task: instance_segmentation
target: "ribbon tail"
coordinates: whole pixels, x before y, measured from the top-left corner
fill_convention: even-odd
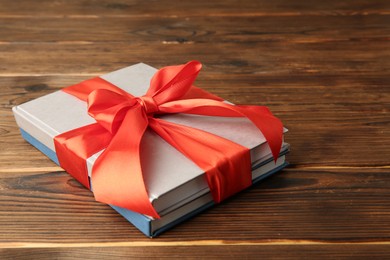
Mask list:
[[[282,147],[283,139],[283,125],[280,119],[274,116],[268,108],[264,106],[242,106],[240,105],[236,107],[240,110],[239,111],[254,123],[262,133],[267,141],[273,156],[275,162],[277,161],[280,151]]]
[[[247,148],[223,138],[198,129],[176,124],[159,119],[153,118],[149,120],[149,126],[166,141],[173,146],[205,171],[207,179],[214,201],[218,203],[236,193],[250,186],[252,182],[250,152]]]
[[[140,154],[140,144],[144,133],[148,126],[148,120],[142,108],[139,105],[128,111],[124,118],[121,126],[106,149],[95,162],[92,173],[92,184],[96,200],[106,203],[121,207],[156,218],[160,217],[153,207],[149,199],[143,178]]]
[[[253,124],[261,131],[268,143],[275,161],[277,160],[282,145],[283,137],[283,125],[281,121],[273,115],[267,107],[261,106],[239,106],[208,99],[190,99],[188,100],[181,100],[168,102],[159,106],[160,111],[164,113],[183,113],[210,116],[235,117],[245,117],[252,121]]]

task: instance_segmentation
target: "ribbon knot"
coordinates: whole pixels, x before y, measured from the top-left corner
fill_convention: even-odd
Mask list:
[[[262,132],[269,145],[275,160],[277,159],[282,143],[283,124],[264,106],[236,106],[222,102],[219,98],[197,88],[192,85],[201,67],[199,62],[193,61],[183,65],[166,67],[158,71],[151,80],[150,88],[143,97],[135,97],[101,78],[94,78],[62,90],[88,103],[88,113],[98,122],[65,132],[55,137],[56,152],[61,166],[83,184],[90,189],[86,159],[104,149],[93,165],[91,179],[96,200],[157,218],[160,218],[151,203],[143,177],[141,154],[141,141],[148,127],[204,170],[214,202],[219,202],[251,185],[251,163],[249,149],[218,136],[198,129],[172,123],[152,116],[157,112],[160,114],[179,113],[209,116],[236,117],[247,117]],[[150,160],[159,160],[159,158],[146,158]]]
[[[144,109],[146,114],[149,116],[151,116],[159,111],[159,110],[158,106],[152,96],[144,95],[144,96],[136,98],[141,105]]]

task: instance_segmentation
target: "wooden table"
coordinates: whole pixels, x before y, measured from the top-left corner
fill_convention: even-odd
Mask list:
[[[125,256],[140,257],[239,258],[306,258],[311,259],[331,257],[346,258],[366,257],[383,259],[390,256],[390,8],[390,2],[365,0],[351,1],[290,1],[286,0],[264,1],[249,0],[245,1],[136,1],[77,1],[28,1],[0,0],[0,259],[72,259],[76,258],[113,259]],[[22,139],[13,118],[11,107],[91,77],[142,61],[156,67],[182,63],[194,59],[199,60],[205,65],[197,81],[197,85],[235,103],[266,105],[290,128],[286,138],[291,145],[290,166],[278,174],[154,239],[148,239],[108,206],[95,202],[93,196],[72,178]]]

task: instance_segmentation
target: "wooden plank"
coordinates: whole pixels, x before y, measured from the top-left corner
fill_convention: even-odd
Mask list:
[[[379,75],[388,74],[390,70],[390,64],[389,60],[390,50],[388,42],[380,41],[374,43],[358,44],[352,41],[334,43],[330,42],[316,43],[299,43],[266,42],[262,44],[241,43],[241,44],[228,43],[170,44],[153,43],[147,44],[118,43],[114,44],[105,43],[99,44],[36,44],[24,43],[13,45],[0,45],[0,74],[4,76],[11,75],[30,75],[71,74],[79,75],[84,73],[99,74],[143,61],[156,67],[162,67],[168,64],[181,64],[193,59],[201,60],[213,73],[246,74],[256,74],[280,76],[301,75],[325,75],[329,74],[344,75]]]
[[[114,2],[108,0],[98,1],[79,1],[75,0],[67,1],[58,1],[54,2],[49,0],[40,1],[39,4],[29,1],[20,1],[2,0],[0,3],[0,15],[5,16],[53,16],[62,15],[93,16],[199,16],[236,15],[270,15],[287,16],[307,14],[314,15],[345,15],[368,14],[388,14],[390,7],[388,1],[384,0],[372,2],[366,0],[350,1],[341,1],[333,0],[319,3],[318,1],[312,0],[299,3],[292,3],[283,0],[269,1],[259,1],[241,0],[238,5],[235,0],[217,1],[183,1],[165,0],[158,3],[152,3],[140,0],[117,0]]]
[[[0,254],[3,259],[60,259],[68,259],[72,260],[76,258],[89,259],[121,259],[126,258],[137,259],[172,258],[199,259],[210,259],[211,256],[214,259],[236,259],[240,258],[249,259],[257,259],[261,258],[272,259],[304,259],[308,258],[313,259],[327,259],[331,256],[338,259],[354,259],[358,258],[381,259],[386,259],[390,253],[390,247],[386,245],[352,244],[303,245],[301,244],[291,245],[269,245],[263,246],[255,245],[251,246],[245,245],[230,245],[225,244],[218,246],[209,246],[205,245],[195,246],[151,246],[147,247],[141,246],[125,247],[104,247],[84,248],[72,247],[60,248],[8,249],[0,250]]]
[[[360,76],[322,75],[295,75],[281,77],[277,75],[247,74],[217,74],[207,67],[201,71],[196,81],[196,85],[235,103],[250,103],[262,105],[272,105],[276,110],[278,106],[298,106],[301,110],[308,109],[316,104],[322,109],[327,105],[330,112],[336,105],[335,111],[342,113],[349,110],[353,113],[354,106],[368,105],[367,109],[380,116],[383,108],[387,108],[390,92],[387,87],[390,81],[386,75]],[[12,106],[17,105],[61,89],[99,74],[79,76],[58,75],[46,76],[19,76],[0,77],[0,87],[2,91],[1,108],[5,114],[9,113]],[[330,120],[341,121],[336,118]],[[366,117],[362,113],[360,117]],[[314,112],[322,112],[317,110]],[[282,111],[287,113],[290,111]]]
[[[179,236],[181,241],[222,241],[238,243],[243,242],[278,242],[281,238],[292,244],[296,241],[344,242],[389,242],[390,226],[382,224],[390,222],[390,176],[387,169],[361,169],[305,170],[289,168],[264,181],[162,235],[158,240],[175,242]],[[94,201],[92,194],[63,171],[44,174],[36,173],[26,174],[0,173],[0,245],[5,248],[17,245],[40,243],[88,243],[149,241],[121,216],[108,206]]]
[[[238,104],[256,104],[269,106],[274,113],[281,118],[290,131],[286,136],[286,140],[291,143],[292,151],[288,156],[290,163],[296,167],[354,167],[361,166],[384,167],[388,166],[388,154],[390,154],[390,140],[389,117],[390,101],[389,79],[387,75],[379,76],[345,76],[335,75],[282,77],[258,74],[251,75],[241,74],[233,75],[209,73],[210,69],[206,68],[204,72],[199,76],[198,85],[226,99]],[[0,87],[2,91],[0,133],[2,140],[0,144],[0,171],[43,171],[56,167],[53,163],[28,144],[22,140],[11,112],[11,107],[83,80],[90,76],[44,76],[40,77],[0,77]],[[367,156],[369,153],[376,156]]]
[[[113,44],[120,42],[145,43],[189,44],[207,42],[217,43],[222,42],[232,42],[236,43],[245,42],[265,44],[263,42],[304,43],[350,41],[372,44],[379,41],[387,41],[387,36],[390,32],[390,15],[344,16],[296,16],[267,17],[260,16],[250,17],[210,17],[206,19],[199,17],[186,18],[182,17],[97,17],[93,19],[86,19],[82,17],[71,18],[62,16],[53,18],[43,16],[22,18],[5,18],[0,15],[1,33],[2,31],[1,44],[22,43],[27,43],[64,44],[74,42],[82,44],[95,43],[105,43],[109,42]]]

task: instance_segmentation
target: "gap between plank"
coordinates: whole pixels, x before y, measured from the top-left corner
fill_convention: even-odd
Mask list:
[[[100,72],[90,73],[0,73],[0,78],[3,77],[47,77],[66,76],[82,77],[87,76],[92,77],[105,74],[110,72],[112,71],[98,71]],[[123,68],[123,65],[122,67],[118,67],[118,69],[121,68]]]
[[[54,167],[37,167],[19,168],[10,168],[0,169],[0,173],[21,173],[26,172],[30,173],[41,172],[55,172],[64,171],[61,167],[57,166],[52,166]]]
[[[316,170],[320,170],[325,169],[323,170],[330,169],[390,169],[390,165],[386,165],[368,166],[334,166],[330,165],[326,166],[320,166],[300,165],[290,165],[289,168],[294,169],[301,169]]]
[[[300,246],[305,245],[329,245],[333,246],[338,245],[338,246],[353,245],[390,245],[390,241],[366,242],[322,242],[307,240],[276,240],[253,242],[232,241],[216,240],[183,241],[165,242],[155,241],[155,239],[149,241],[115,242],[80,243],[36,243],[4,242],[0,243],[0,249],[21,248],[73,248],[96,247],[167,247],[190,246],[278,246],[287,245],[292,246],[296,245]]]
[[[348,169],[390,169],[390,165],[376,166],[319,166],[297,165],[299,166],[293,165],[291,165],[286,168],[287,171],[289,167],[290,169],[307,170],[327,170]],[[0,173],[22,173],[26,172],[30,173],[47,172],[55,172],[64,171],[61,167],[57,166],[52,166],[54,167],[37,167],[15,168],[7,168],[1,169],[0,167]]]
[[[314,166],[302,165],[294,166],[296,165],[291,165],[286,168],[286,170],[291,169],[306,170],[327,170],[348,169],[390,169],[390,165],[376,166]],[[7,168],[1,169],[0,167],[0,173],[22,173],[26,172],[30,173],[39,172],[57,172],[64,171],[61,167],[57,166],[52,166],[54,167],[37,167],[15,168]]]
[[[341,11],[343,10],[334,10],[332,11],[323,11],[289,12],[254,12],[232,13],[200,13],[180,15],[181,14],[174,14],[160,15],[155,13],[145,14],[108,14],[92,15],[84,14],[86,15],[76,14],[48,14],[31,15],[25,14],[0,14],[0,18],[16,19],[25,18],[32,18],[41,19],[45,18],[56,19],[79,19],[122,18],[153,18],[157,17],[164,18],[179,18],[202,17],[282,17],[311,16],[356,16],[379,15],[390,15],[390,10],[357,11],[353,10]]]

